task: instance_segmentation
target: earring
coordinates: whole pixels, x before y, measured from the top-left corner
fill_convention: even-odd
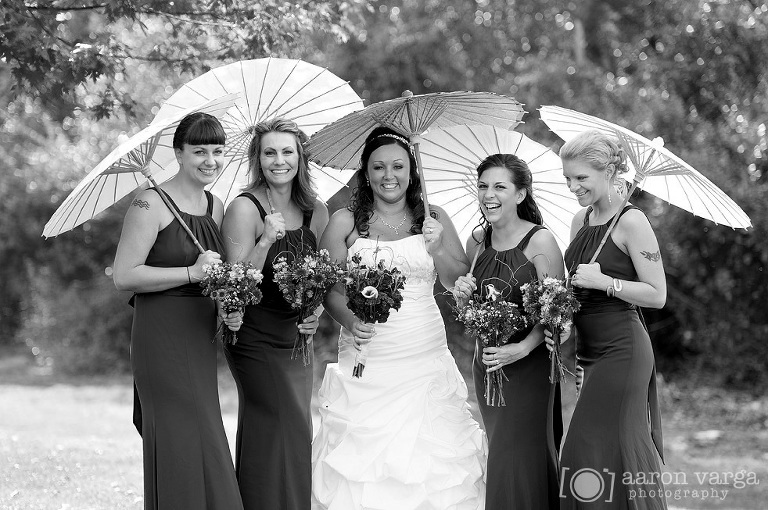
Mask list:
[[[609,205],[613,204],[612,203],[612,201],[610,191],[609,191],[608,195]]]

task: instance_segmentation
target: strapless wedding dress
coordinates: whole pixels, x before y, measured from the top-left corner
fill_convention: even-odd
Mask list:
[[[375,324],[376,334],[369,345],[368,358],[362,378],[352,378],[356,352],[350,332],[341,328],[338,362],[327,366],[319,395],[321,424],[313,443],[313,508],[334,510],[483,509],[487,445],[485,435],[469,411],[466,385],[447,346],[444,324],[433,294],[436,273],[432,257],[427,253],[423,236],[415,235],[389,243],[359,237],[349,249],[349,257],[358,252],[365,264],[372,265],[380,259],[399,268],[407,277],[400,311],[392,310],[387,323]]]

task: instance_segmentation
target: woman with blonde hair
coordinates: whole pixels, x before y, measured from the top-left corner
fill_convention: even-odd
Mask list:
[[[578,363],[584,370],[580,393],[568,430],[561,457],[561,508],[666,509],[663,487],[659,479],[659,456],[663,456],[661,429],[655,380],[655,366],[651,342],[638,307],[661,308],[666,301],[666,283],[658,242],[648,219],[641,210],[630,204],[622,208],[624,188],[620,175],[627,171],[625,153],[618,144],[595,130],[578,135],[560,149],[566,183],[584,209],[575,215],[571,230],[571,241],[565,253],[565,263],[581,308],[574,318],[577,340]],[[618,218],[594,263],[593,258],[613,219]]]
[[[305,147],[307,137],[292,120],[279,118],[256,125],[248,153],[251,180],[243,193],[234,199],[227,209],[222,227],[227,260],[252,262],[263,274],[261,303],[247,307],[237,343],[226,347],[226,355],[236,381],[239,395],[239,414],[235,464],[245,509],[266,508],[278,510],[309,510],[311,494],[310,486],[312,426],[310,408],[313,375],[312,364],[305,366],[300,356],[294,360],[292,354],[297,332],[312,336],[318,328],[318,316],[312,315],[298,325],[298,312],[286,301],[274,280],[273,262],[280,256],[298,256],[317,247],[317,242],[328,222],[328,210],[313,190]]]

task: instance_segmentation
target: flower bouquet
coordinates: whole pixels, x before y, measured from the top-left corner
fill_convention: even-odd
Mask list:
[[[571,322],[574,313],[579,310],[580,305],[571,288],[566,285],[565,281],[557,278],[547,277],[542,280],[537,280],[520,287],[523,294],[523,305],[526,312],[530,315],[532,320],[539,322],[551,331],[554,342],[554,346],[550,355],[551,362],[550,367],[550,382],[553,384],[564,379],[567,370],[563,362],[560,344],[560,334],[565,326]]]
[[[205,264],[202,268],[205,275],[199,284],[203,287],[203,294],[209,296],[214,300],[218,300],[220,305],[227,314],[243,309],[245,306],[259,303],[262,298],[262,292],[258,286],[263,278],[261,271],[254,268],[251,263],[234,263],[222,262],[215,264]],[[222,332],[222,339],[225,344],[235,344],[237,340],[237,334],[221,323],[218,332]]]
[[[516,304],[504,300],[494,286],[489,284],[487,288],[487,294],[485,299],[476,300],[472,299],[465,305],[456,310],[457,319],[465,325],[465,329],[472,337],[481,340],[483,347],[502,347],[513,334],[525,328],[528,324],[526,317],[521,313]],[[507,378],[501,369],[492,371],[486,371],[485,378],[484,393],[487,405],[498,407],[506,405],[503,393],[503,380]]]
[[[312,250],[296,257],[289,261],[286,256],[279,256],[273,265],[274,271],[274,280],[279,287],[285,300],[295,309],[299,311],[298,323],[300,324],[318,308],[323,301],[326,294],[345,274],[344,268],[340,265],[333,262],[327,250],[316,251]],[[311,363],[310,335],[297,333],[292,354],[292,359],[301,356],[305,367]]]
[[[362,321],[368,323],[385,323],[388,319],[391,309],[399,310],[403,298],[401,292],[404,288],[406,277],[395,267],[386,268],[384,260],[380,260],[373,268],[361,263],[361,255],[354,254],[351,259],[345,279],[345,288],[347,299],[347,307]],[[368,344],[364,344],[357,354],[353,371],[353,377],[361,377],[367,360]]]

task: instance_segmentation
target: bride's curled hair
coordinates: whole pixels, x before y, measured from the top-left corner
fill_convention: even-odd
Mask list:
[[[407,152],[410,166],[408,186],[406,190],[406,204],[414,219],[410,231],[416,234],[421,233],[424,217],[424,205],[421,196],[422,190],[416,161],[406,137],[387,127],[377,127],[367,136],[361,157],[361,164],[355,175],[356,185],[347,208],[353,213],[354,221],[358,234],[362,237],[368,237],[369,223],[373,214],[374,196],[367,175],[368,166],[371,154],[377,149],[386,145],[398,145]]]

